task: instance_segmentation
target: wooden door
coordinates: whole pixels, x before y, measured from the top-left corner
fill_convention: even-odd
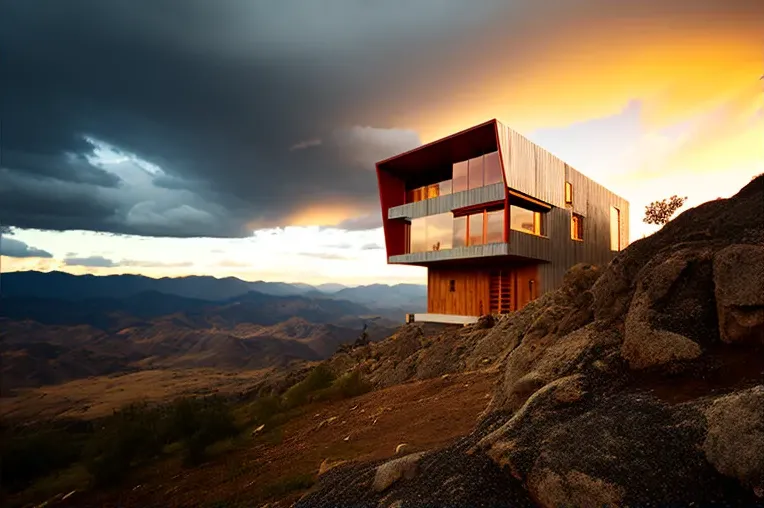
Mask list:
[[[490,313],[495,314],[500,314],[507,313],[514,310],[513,300],[514,288],[514,272],[510,270],[497,270],[490,273]]]
[[[535,299],[538,295],[538,271],[536,265],[519,268],[516,271],[516,310],[522,309],[526,304]]]

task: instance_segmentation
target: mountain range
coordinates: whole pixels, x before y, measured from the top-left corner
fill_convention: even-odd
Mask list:
[[[421,310],[425,305],[426,288],[414,285],[375,285],[352,288],[332,286],[316,287],[300,284],[257,282],[252,283],[233,278],[194,277],[154,279],[140,276],[76,276],[60,272],[15,272],[2,275],[0,314],[0,347],[3,393],[16,388],[58,383],[77,378],[146,369],[207,367],[226,369],[253,369],[284,366],[294,361],[323,359],[334,353],[339,345],[355,341],[365,324],[371,341],[388,337],[403,321],[404,313]]]
[[[110,275],[106,276],[74,275],[63,272],[20,271],[3,274],[0,278],[0,294],[4,297],[30,297],[78,300],[93,298],[123,298],[150,291],[200,300],[215,301],[233,299],[252,292],[276,296],[294,296],[299,295],[315,298],[326,298],[350,300],[380,308],[406,308],[408,312],[420,312],[426,305],[426,285],[400,284],[392,285],[376,284],[354,287],[333,283],[328,283],[315,286],[309,284],[259,281],[250,282],[233,277],[219,278],[208,276],[199,276],[154,278],[138,275]]]

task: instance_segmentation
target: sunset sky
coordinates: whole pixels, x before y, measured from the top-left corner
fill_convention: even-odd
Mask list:
[[[139,273],[153,276],[201,274],[273,281],[355,284],[425,282],[425,268],[386,266],[373,162],[495,117],[631,202],[631,241],[655,230],[640,221],[646,203],[675,194],[688,196],[687,208],[718,197],[728,197],[764,170],[764,4],[761,0],[706,1],[508,0],[327,1],[299,0],[288,2],[165,0],[137,4],[133,1],[30,1],[0,4],[0,60],[3,74],[0,168],[0,224],[16,228],[2,243],[2,271],[34,269],[100,274]]]

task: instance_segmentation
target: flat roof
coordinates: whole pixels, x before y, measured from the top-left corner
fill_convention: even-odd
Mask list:
[[[406,180],[429,173],[435,173],[446,168],[450,170],[453,163],[465,160],[498,150],[496,127],[497,120],[493,119],[488,121],[426,144],[390,158],[377,162],[376,167],[380,170],[393,174],[398,177]]]

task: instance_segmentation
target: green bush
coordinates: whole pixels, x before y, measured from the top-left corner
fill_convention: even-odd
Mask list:
[[[333,382],[331,386],[316,393],[314,400],[338,400],[358,396],[371,391],[372,385],[363,378],[359,370],[355,370],[341,376]]]
[[[97,485],[112,484],[118,482],[136,462],[151,459],[160,453],[164,444],[163,419],[164,415],[161,408],[151,408],[142,403],[134,403],[123,408],[104,420],[89,444],[87,468]]]
[[[284,394],[282,400],[285,409],[291,409],[295,407],[300,406],[310,401],[310,395],[331,385],[334,380],[334,376],[327,366],[321,364],[311,370],[311,371],[305,379],[289,388]]]
[[[230,407],[221,399],[217,397],[208,397],[203,399],[188,398],[180,399],[173,404],[166,437],[168,441],[181,441],[184,446],[184,462],[189,465],[195,465],[203,461],[207,447],[219,441],[233,436],[238,433]]]
[[[0,463],[2,487],[9,492],[16,492],[27,487],[35,480],[59,469],[66,467],[80,459],[81,453],[81,437],[61,428],[52,427],[46,428],[15,428],[3,429],[2,438],[3,443]]]

